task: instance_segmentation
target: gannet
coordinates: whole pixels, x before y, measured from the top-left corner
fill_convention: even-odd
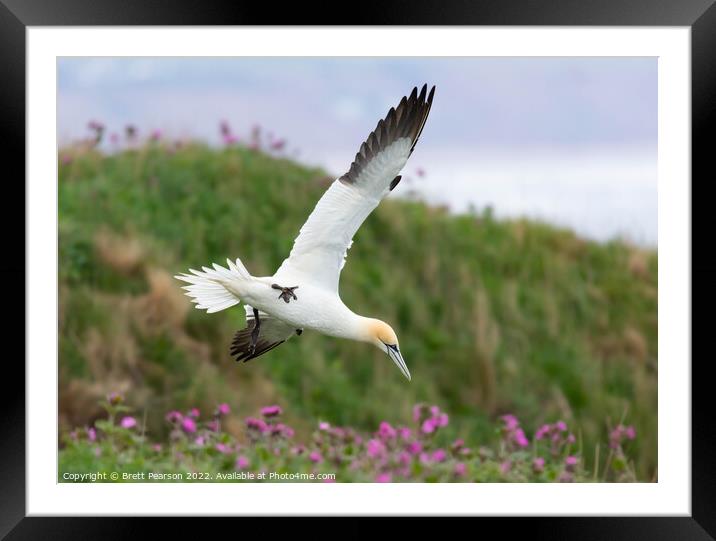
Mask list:
[[[383,118],[361,146],[348,171],[333,182],[321,198],[301,229],[290,253],[272,277],[253,277],[239,259],[227,261],[228,269],[217,264],[174,277],[191,285],[182,287],[198,308],[212,314],[244,302],[247,326],[235,334],[230,350],[231,355],[245,362],[264,354],[307,329],[315,330],[326,335],[370,343],[388,355],[409,381],[411,376],[401,352],[396,334],[390,325],[380,320],[356,314],[341,301],[339,294],[339,278],[355,233],[363,222],[382,200],[401,180],[400,172],[413,151],[427,119],[434,95],[435,86],[428,93],[425,84],[418,96],[417,87]]]

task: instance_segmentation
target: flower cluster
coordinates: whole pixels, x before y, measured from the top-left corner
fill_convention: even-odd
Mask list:
[[[502,430],[504,439],[506,440],[507,445],[513,448],[524,448],[529,446],[529,442],[517,418],[511,414],[506,414],[501,417],[504,424]]]
[[[96,421],[94,426],[72,431],[62,455],[88,447],[92,452],[81,456],[92,456],[117,465],[142,463],[154,471],[206,471],[225,474],[229,472],[302,472],[308,475],[333,472],[338,477],[324,480],[375,482],[444,481],[546,481],[569,482],[587,479],[581,459],[571,448],[574,438],[563,421],[544,425],[535,432],[532,446],[516,415],[506,414],[500,417],[500,442],[496,447],[478,446],[474,452],[462,438],[449,438],[450,426],[448,414],[436,406],[419,404],[413,408],[412,425],[395,425],[385,420],[379,422],[376,431],[365,435],[350,427],[336,426],[325,420],[318,421],[309,439],[303,443],[295,440],[296,432],[282,420],[284,413],[282,406],[272,405],[261,408],[258,416],[245,417],[242,424],[245,428],[243,437],[225,431],[221,424],[238,425],[230,417],[232,408],[226,403],[217,404],[207,417],[197,408],[168,411],[165,416],[169,434],[168,442],[147,441],[146,428],[129,410],[122,395],[114,392],[103,403],[109,419]],[[610,441],[619,442],[611,464],[626,472],[621,440],[635,438],[634,428],[620,425],[612,431]]]

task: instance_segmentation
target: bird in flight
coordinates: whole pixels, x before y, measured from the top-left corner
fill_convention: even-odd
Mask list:
[[[381,201],[401,180],[400,172],[411,155],[426,122],[432,103],[435,87],[428,92],[425,84],[419,94],[417,87],[383,118],[361,146],[347,173],[335,180],[321,198],[301,229],[290,253],[272,277],[253,277],[239,260],[227,260],[228,269],[216,264],[175,277],[189,285],[182,287],[198,308],[214,313],[244,302],[248,327],[236,332],[229,352],[245,362],[266,353],[307,328],[331,336],[371,343],[388,355],[409,381],[411,376],[401,353],[396,333],[388,324],[380,320],[357,315],[342,302],[339,296],[339,277],[354,235],[362,223]]]

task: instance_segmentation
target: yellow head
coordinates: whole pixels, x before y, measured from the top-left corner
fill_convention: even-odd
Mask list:
[[[407,367],[400,351],[397,336],[393,329],[385,322],[375,319],[369,319],[367,323],[367,337],[369,341],[389,356],[409,381],[411,378],[410,373]]]

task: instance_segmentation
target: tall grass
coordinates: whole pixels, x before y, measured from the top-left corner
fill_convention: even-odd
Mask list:
[[[418,201],[390,199],[383,202],[359,230],[341,277],[341,297],[356,312],[385,320],[395,328],[414,379],[408,384],[386,356],[370,346],[334,339],[309,332],[249,364],[234,364],[227,351],[233,333],[244,326],[243,308],[235,308],[211,315],[192,309],[171,276],[186,269],[239,256],[254,275],[271,275],[288,253],[298,230],[331,180],[324,172],[238,146],[217,150],[193,143],[174,149],[157,142],[111,155],[64,150],[59,165],[60,309],[60,421],[63,429],[91,422],[103,415],[96,402],[109,391],[123,391],[132,407],[146,412],[149,432],[167,431],[161,411],[196,405],[207,410],[223,400],[237,405],[239,415],[248,415],[263,403],[283,403],[298,434],[309,434],[318,420],[370,429],[384,419],[407,422],[415,402],[436,403],[451,415],[450,436],[495,441],[494,421],[501,413],[514,412],[531,431],[547,420],[561,418],[582,429],[578,436],[586,461],[594,460],[596,443],[608,440],[608,428],[624,420],[637,428],[635,471],[641,481],[656,479],[657,255],[619,241],[602,244],[581,239],[570,231],[527,220],[497,221],[487,212],[456,216]],[[240,426],[225,428],[240,437]]]

